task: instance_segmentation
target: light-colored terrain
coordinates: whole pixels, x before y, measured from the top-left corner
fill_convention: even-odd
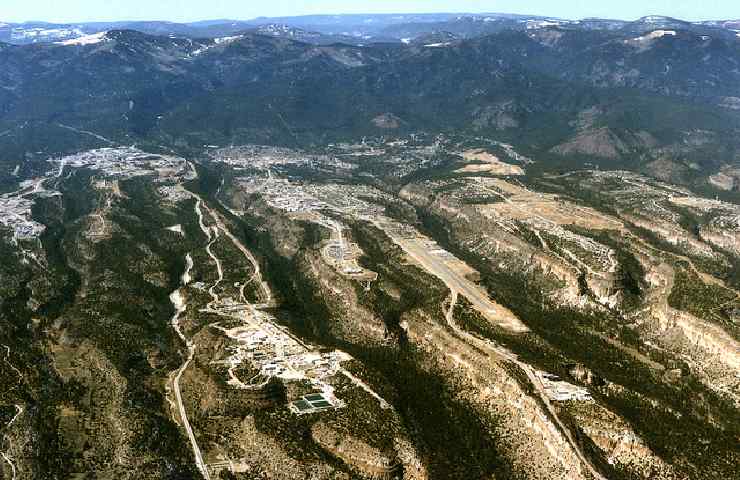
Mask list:
[[[496,175],[513,176],[520,175],[524,175],[524,169],[519,166],[503,162],[496,156],[482,149],[471,149],[462,153],[462,159],[469,163],[462,168],[457,170],[458,173],[480,173],[484,172]]]
[[[485,179],[481,178],[477,180],[485,190],[504,201],[491,204],[483,205],[479,207],[482,213],[487,216],[524,221],[534,218],[560,225],[575,225],[583,228],[599,230],[604,229],[622,230],[625,226],[619,221],[609,217],[589,207],[579,205],[551,194],[536,192],[502,179]]]
[[[454,294],[461,294],[468,298],[479,311],[493,324],[516,333],[527,332],[528,328],[508,309],[492,301],[488,293],[481,287],[470,280],[477,272],[432,241],[418,233],[414,235],[400,235],[399,224],[388,219],[380,220],[373,222],[408,254],[413,261],[429,272],[443,281]]]

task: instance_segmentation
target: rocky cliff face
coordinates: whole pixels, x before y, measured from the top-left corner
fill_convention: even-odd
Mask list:
[[[426,468],[413,445],[407,440],[400,438],[395,438],[395,449],[397,457],[403,465],[403,480],[428,480],[428,473]]]
[[[441,371],[459,385],[457,394],[461,400],[468,402],[490,422],[491,434],[501,439],[501,446],[511,463],[514,470],[532,479],[584,479],[589,478],[577,456],[561,432],[551,420],[541,404],[525,391],[504,360],[487,355],[459,339],[440,325],[428,318],[419,317],[407,319],[408,339],[427,355],[426,368]]]
[[[314,460],[310,461],[294,459],[290,454],[281,444],[269,435],[262,432],[256,427],[254,416],[246,416],[233,434],[238,444],[234,469],[237,474],[243,474],[253,478],[264,478],[274,480],[310,478],[333,478],[348,479],[348,475],[322,462]]]
[[[678,474],[648,447],[644,440],[637,435],[632,428],[617,415],[596,403],[570,402],[562,406],[577,422],[580,430],[592,440],[604,453],[609,463],[625,470],[636,477],[647,480],[655,478],[674,479],[687,478]]]
[[[639,227],[655,233],[667,242],[683,249],[693,255],[713,259],[722,258],[709,245],[697,239],[692,235],[681,227],[672,222],[662,221],[658,218],[647,218],[624,214],[623,218],[628,221]]]
[[[614,273],[588,272],[585,278],[589,289],[593,295],[598,304],[611,308],[615,308],[619,306],[622,298],[622,292],[617,287],[616,275]]]
[[[710,244],[732,253],[735,255],[740,256],[740,229],[736,224],[731,227],[717,226],[710,224],[708,225],[704,225],[700,228],[699,235],[702,240]]]
[[[389,341],[386,327],[382,320],[375,315],[360,303],[356,289],[360,287],[360,283],[342,276],[326,263],[319,253],[315,252],[305,255],[305,273],[315,281],[324,299],[340,321],[333,322],[335,334],[339,337],[360,344],[381,344]]]
[[[339,432],[322,423],[318,422],[312,426],[311,431],[312,439],[323,448],[369,478],[380,480],[390,480],[399,476],[402,471],[402,465],[393,453],[388,455],[368,445],[360,440]]]
[[[735,338],[722,328],[688,313],[670,307],[667,298],[674,286],[675,270],[669,264],[649,262],[645,257],[640,257],[646,268],[646,279],[650,289],[647,295],[648,315],[640,321],[649,331],[652,337],[659,342],[661,346],[681,356],[692,359],[690,366],[692,371],[707,387],[733,399],[736,405],[740,405],[740,391],[738,387],[736,374],[740,369],[740,345]]]

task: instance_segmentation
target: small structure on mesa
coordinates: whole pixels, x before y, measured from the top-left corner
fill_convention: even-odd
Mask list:
[[[291,411],[299,415],[322,412],[328,410],[342,407],[343,405],[341,401],[332,395],[328,395],[322,392],[318,392],[303,396],[298,400],[292,402],[288,405]]]

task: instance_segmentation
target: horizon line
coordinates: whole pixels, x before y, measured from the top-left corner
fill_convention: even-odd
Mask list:
[[[569,18],[550,15],[502,12],[469,12],[439,11],[437,12],[395,12],[373,13],[318,13],[310,14],[269,16],[265,15],[242,19],[236,18],[205,18],[190,20],[142,19],[91,20],[71,21],[39,20],[8,21],[0,19],[0,24],[14,24],[18,25],[31,23],[57,25],[91,24],[98,23],[122,23],[155,22],[178,24],[189,24],[207,22],[253,22],[262,19],[282,19],[316,17],[345,17],[390,16],[425,16],[442,15],[477,16],[496,15],[501,16],[538,17],[542,18],[572,21],[580,21],[596,19],[601,20],[621,21],[628,22],[650,17],[663,17],[688,22],[711,21],[725,21],[740,20],[740,18],[720,18],[688,19],[676,17],[670,15],[652,14],[630,19],[611,17],[593,17]]]

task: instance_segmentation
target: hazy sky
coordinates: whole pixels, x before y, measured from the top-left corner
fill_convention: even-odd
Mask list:
[[[740,18],[740,0],[491,0],[239,0],[0,0],[0,21],[12,21],[41,20],[59,22],[106,20],[160,20],[183,21],[226,18],[235,19],[248,19],[258,16],[279,16],[328,13],[483,12],[537,14],[575,19],[593,16],[613,18],[633,19],[650,14],[666,15],[690,20]]]

